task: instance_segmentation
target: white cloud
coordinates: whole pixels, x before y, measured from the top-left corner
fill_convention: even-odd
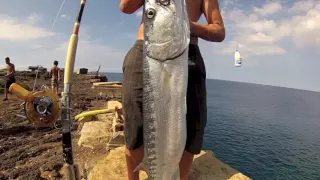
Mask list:
[[[78,41],[76,58],[75,65],[75,70],[81,67],[85,67],[91,70],[96,70],[100,64],[101,66],[102,64],[101,71],[115,72],[119,72],[121,69],[123,60],[127,52],[123,52],[106,44],[100,39],[94,39],[90,37],[91,32],[91,28],[87,26],[83,26],[81,32],[81,36]],[[58,35],[55,37],[56,41],[51,41],[50,39],[42,40],[32,40],[28,42],[29,46],[24,46],[20,49],[18,54],[15,54],[15,52],[6,52],[13,55],[12,58],[14,64],[15,62],[16,67],[21,69],[25,69],[27,63],[31,63],[28,65],[41,65],[44,67],[50,67],[54,60],[59,60],[59,67],[64,67],[69,41],[69,35]]]
[[[306,0],[304,5],[301,1],[296,2],[290,7],[286,7],[277,2],[267,3],[260,8],[252,8],[251,12],[250,11],[236,8],[225,12],[224,17],[227,29],[227,37],[232,38],[229,42],[227,41],[221,44],[224,49],[216,51],[219,53],[224,54],[229,54],[235,51],[237,45],[246,57],[257,55],[262,55],[281,54],[286,53],[286,49],[280,46],[280,41],[287,40],[294,42],[297,47],[316,46],[320,46],[320,38],[318,35],[320,31],[320,19],[320,1],[314,0]],[[287,13],[285,16],[280,16],[266,17],[280,11]]]
[[[58,60],[61,67],[64,66],[70,35],[69,33],[65,34],[55,33],[48,28],[46,29],[36,23],[41,20],[42,16],[36,13],[32,13],[30,16],[23,18],[17,18],[6,15],[0,15],[0,43],[1,45],[0,54],[4,54],[11,57],[17,68],[23,69],[29,65],[41,65],[49,68],[54,60]],[[108,45],[96,38],[92,39],[92,29],[87,26],[82,26],[78,45],[75,65],[75,69],[81,67],[85,67],[94,70],[100,65],[107,65],[101,67],[101,71],[106,70],[109,72],[115,72],[120,70],[119,67],[122,67],[122,63],[126,52],[121,51]]]
[[[255,7],[253,11],[256,13],[257,13],[263,16],[274,14],[280,11],[281,11],[282,7],[282,5],[278,2],[270,2],[266,3],[262,8],[257,8]]]
[[[43,48],[43,45],[37,44],[33,45],[31,45],[30,48],[33,49],[39,49]]]
[[[223,50],[216,51],[221,54],[229,54],[233,53],[238,46],[244,59],[250,56],[257,55],[282,54],[287,51],[276,44],[284,35],[274,30],[280,27],[275,21],[271,20],[264,19],[260,19],[256,14],[250,14],[246,15],[243,10],[236,9],[226,13],[226,19],[231,21],[230,27],[235,27],[231,31],[227,29],[227,35],[233,36],[233,39],[229,42],[226,43]]]
[[[259,32],[248,36],[248,42],[257,43],[271,44],[275,42],[276,40],[275,38],[269,35],[264,34],[266,33]]]
[[[60,18],[61,17],[63,19],[70,20],[71,17],[69,15],[65,14],[61,14]]]
[[[289,12],[296,12],[294,13],[306,12],[312,8],[315,4],[315,1],[313,0],[301,0],[296,2],[295,2],[293,6],[290,9],[289,7]]]
[[[106,66],[101,66],[102,70],[106,69],[111,72],[112,71],[120,71],[119,67],[122,67],[122,63],[125,55],[125,53],[118,50],[107,45],[95,41],[83,40],[83,38],[78,41],[76,58],[75,65],[75,70],[81,67],[85,67],[90,70],[94,70],[100,65],[108,65]],[[54,60],[58,60],[61,67],[63,67],[65,63],[66,53],[67,55],[67,48],[70,41],[66,41],[61,43],[54,49],[42,47],[41,52],[37,49],[30,51],[23,55],[23,59],[28,60],[34,64],[40,64],[45,67],[51,66]],[[21,54],[17,59],[22,57]]]
[[[28,23],[33,24],[35,24],[41,21],[43,17],[43,16],[35,12],[33,12],[33,13],[29,15],[27,19],[28,19]]]
[[[33,24],[39,21],[41,16],[40,16],[35,13],[32,13],[28,18],[28,22],[22,19],[11,17],[7,15],[0,15],[0,39],[4,40],[15,41],[23,41],[41,38],[47,37],[55,35],[55,33],[49,31],[43,28],[39,27]]]
[[[291,22],[292,30],[292,34],[294,41],[298,47],[311,46],[319,46],[320,44],[320,39],[319,35],[320,29],[320,23],[319,25],[320,19],[320,2],[318,2],[314,7],[305,13],[304,14],[293,17]]]
[[[249,28],[255,31],[261,32],[262,31],[268,32],[273,31],[276,27],[277,26],[275,21],[273,20],[267,20],[263,19],[265,20],[256,21],[249,24]]]
[[[143,10],[140,10],[135,13],[137,15],[135,16],[139,18],[142,17],[143,11]]]

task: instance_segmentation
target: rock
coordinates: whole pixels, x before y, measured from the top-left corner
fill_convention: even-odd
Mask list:
[[[95,115],[95,119],[99,121],[108,121],[106,122],[112,123],[112,121],[114,117],[114,113],[107,113],[105,114],[99,114]]]
[[[122,85],[122,83],[118,81],[113,81],[115,82],[106,82],[94,83],[93,86],[103,86],[118,85]]]
[[[78,145],[81,146],[95,148],[93,147],[98,146],[102,144],[107,144],[112,134],[109,132],[110,126],[107,122],[99,121],[93,121],[89,122],[85,122],[80,133],[81,137],[79,138]]]
[[[84,116],[86,117],[82,117],[77,120],[80,122],[86,122],[93,121],[94,120],[93,116]]]
[[[125,131],[124,130],[124,125],[123,124],[118,122],[119,123],[114,124],[113,127],[114,128],[113,132]]]
[[[189,180],[247,180],[251,179],[238,172],[234,169],[221,162],[220,160],[216,159],[211,151],[205,152],[207,151],[201,151],[201,153],[195,156],[189,175]],[[124,150],[123,146],[111,151],[109,155],[104,159],[100,161],[95,165],[90,173],[89,172],[88,180],[103,180],[107,179],[120,180],[126,180],[127,171]],[[145,172],[141,171],[140,174],[140,180],[146,180],[147,176]]]
[[[93,83],[100,82],[100,79],[91,79],[90,82]]]
[[[108,82],[108,78],[106,76],[100,75],[96,76],[98,75],[86,75],[85,78],[88,79],[99,79],[100,82]]]
[[[108,156],[104,159],[98,162],[93,168],[91,172],[89,172],[88,179],[89,180],[110,180],[108,179],[117,180],[126,180],[127,176],[127,171],[125,158],[124,151],[124,147],[120,147],[113,150],[111,150]],[[140,177],[146,179],[147,176],[145,172],[140,172]]]
[[[120,129],[124,126],[120,124],[122,123],[118,123],[124,120],[123,119],[123,115],[118,113],[120,112],[122,113],[121,109],[117,109],[119,110],[116,110],[116,112],[113,117],[112,124],[112,131],[115,132],[119,131],[119,127]],[[113,104],[114,108],[118,107],[116,108],[120,107],[115,105],[117,104]],[[122,109],[122,106],[120,103],[121,107]],[[108,106],[109,108],[109,105]]]
[[[125,144],[124,139],[124,132],[122,131],[117,131],[119,132],[114,132],[107,145],[107,149],[113,149],[124,145]]]
[[[189,173],[189,180],[209,180],[213,179],[218,180],[249,180],[249,178],[240,173],[234,169],[225,164],[216,158],[214,156],[212,151],[201,151],[201,153],[195,156],[193,161],[192,168]]]
[[[117,108],[122,109],[122,103],[118,101],[108,101],[107,106],[108,109],[115,109],[115,107],[119,107]]]
[[[251,179],[241,173],[237,173],[235,174],[228,179],[226,180],[251,180]]]
[[[101,82],[97,83],[93,83],[92,88],[94,91],[95,92],[101,92],[103,96],[114,97],[121,97],[121,92],[122,86],[120,82]]]

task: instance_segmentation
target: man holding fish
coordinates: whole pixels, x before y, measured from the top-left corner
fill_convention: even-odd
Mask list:
[[[207,117],[206,88],[206,74],[205,65],[198,46],[198,38],[213,42],[222,42],[225,37],[225,31],[222,17],[219,9],[218,0],[185,0],[187,12],[189,17],[190,36],[188,48],[187,46],[189,63],[188,64],[188,73],[186,99],[186,138],[185,147],[179,164],[180,180],[188,180],[188,173],[191,167],[194,155],[199,154],[202,148],[204,130],[206,125]],[[134,171],[144,158],[144,137],[148,137],[143,129],[143,99],[143,88],[145,84],[143,80],[143,65],[144,53],[143,46],[145,34],[144,29],[144,21],[142,18],[137,36],[137,40],[126,56],[123,65],[123,106],[125,125],[125,131],[126,155],[128,175],[129,180],[139,180],[139,171]],[[145,0],[121,0],[120,5],[120,10],[124,13],[131,14],[144,5]],[[178,7],[184,5],[184,0],[170,0],[175,4],[173,9],[176,9],[179,21],[183,15],[178,14],[184,11],[182,7]],[[149,8],[146,17],[152,19],[156,14],[158,9],[162,13],[166,13],[157,7],[155,8]],[[204,13],[208,24],[201,24],[197,22],[200,18]],[[167,11],[171,10],[169,5],[165,5],[166,0],[158,0],[159,4],[167,6]],[[157,167],[149,168],[150,171],[156,168],[164,168],[157,164]],[[156,4],[155,0],[149,0],[148,4]],[[153,23],[160,20],[155,18]],[[171,25],[177,29],[181,28]],[[149,144],[149,147],[154,146]]]

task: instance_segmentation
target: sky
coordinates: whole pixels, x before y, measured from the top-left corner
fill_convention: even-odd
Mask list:
[[[207,78],[245,82],[320,91],[320,82],[318,78],[320,62],[320,35],[320,17],[320,0],[220,0],[219,4],[226,30],[226,37],[223,42],[217,43],[200,40],[199,45],[206,66]],[[60,68],[64,66],[67,47],[80,4],[80,0],[66,0],[59,15],[54,23],[55,18],[63,0],[0,0],[0,56],[4,57],[9,56],[18,69],[25,69],[30,65],[41,65],[49,68],[54,60],[58,60]],[[132,14],[124,14],[119,9],[119,1],[103,0],[87,0],[80,29],[78,49],[76,58],[75,69],[82,67],[87,68],[91,71],[96,71],[100,64],[102,72],[121,72],[124,57],[134,43],[142,13],[141,8]],[[239,68],[234,67],[234,52],[238,48],[243,59],[243,66]],[[198,22],[206,24],[206,20],[203,15]],[[4,68],[4,61],[0,64],[0,68]]]

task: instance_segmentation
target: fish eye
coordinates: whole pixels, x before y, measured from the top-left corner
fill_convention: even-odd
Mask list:
[[[168,6],[170,4],[170,0],[159,0],[159,3],[164,6]]]
[[[151,8],[149,8],[149,10],[148,8],[146,12],[147,18],[149,18],[150,19],[154,17],[156,12],[155,9]]]

